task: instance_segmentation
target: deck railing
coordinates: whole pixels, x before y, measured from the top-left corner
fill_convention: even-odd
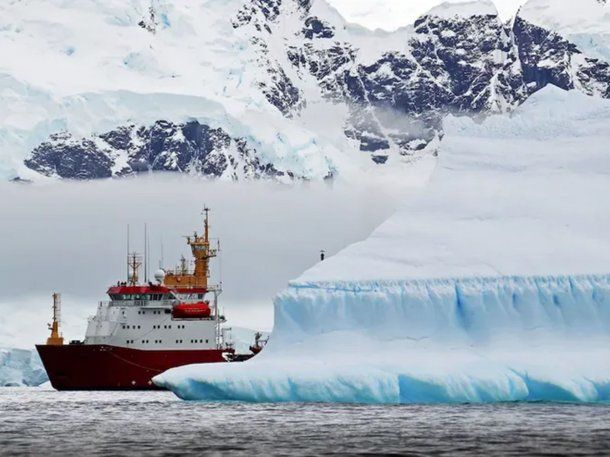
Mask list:
[[[132,307],[155,308],[170,308],[181,302],[171,299],[173,300],[133,300],[111,301],[100,301],[99,304],[101,306],[109,306]]]

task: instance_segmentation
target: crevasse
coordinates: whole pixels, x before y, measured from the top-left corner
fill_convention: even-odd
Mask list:
[[[246,363],[184,367],[171,370],[154,379],[157,384],[169,388],[183,399],[279,402],[429,403],[440,402],[553,401],[597,402],[610,400],[610,275],[552,277],[514,277],[378,282],[296,283],[278,297],[275,307],[275,328],[270,344],[260,356]]]

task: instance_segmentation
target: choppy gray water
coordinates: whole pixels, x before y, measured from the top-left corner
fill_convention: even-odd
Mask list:
[[[0,455],[59,455],[63,456],[126,455],[200,455],[205,454],[256,455],[384,454],[419,455],[526,455],[608,455],[610,451],[610,406],[526,404],[430,406],[374,406],[287,404],[214,404],[182,402],[168,392],[138,393],[67,393],[35,388],[1,388],[0,393]]]

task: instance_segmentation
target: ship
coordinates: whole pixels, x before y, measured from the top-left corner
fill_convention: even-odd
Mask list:
[[[45,344],[36,347],[53,387],[58,390],[140,390],[159,389],[152,381],[153,377],[169,369],[191,364],[226,363],[244,362],[261,351],[265,343],[258,332],[249,354],[237,354],[227,334],[226,319],[220,312],[218,302],[222,289],[221,285],[210,285],[210,260],[219,254],[219,241],[213,247],[209,235],[209,208],[204,208],[203,235],[196,233],[185,238],[193,258],[189,263],[183,256],[174,270],[159,269],[154,275],[154,282],[145,278],[141,284],[139,271],[142,264],[142,256],[128,251],[127,281],[120,281],[107,290],[108,300],[99,303],[95,315],[89,318],[84,341],[75,340],[65,344],[60,329],[61,297],[58,293],[53,294],[53,319],[49,327],[51,333]]]

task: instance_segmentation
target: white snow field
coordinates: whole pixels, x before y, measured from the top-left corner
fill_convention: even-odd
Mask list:
[[[156,384],[169,388],[183,399],[267,402],[307,401],[314,402],[400,403],[531,401],[597,402],[610,400],[610,179],[610,102],[549,88],[534,96],[512,116],[497,116],[479,124],[467,119],[447,119],[447,136],[436,171],[427,188],[405,200],[404,206],[368,238],[309,270],[276,298],[275,325],[268,348],[247,363],[175,368],[155,378]]]
[[[77,136],[87,136],[130,123],[144,125],[162,119],[181,122],[195,119],[233,135],[246,138],[256,145],[262,159],[313,180],[321,180],[335,169],[348,179],[354,175],[360,177],[376,167],[366,154],[359,154],[341,130],[348,111],[323,99],[314,80],[304,88],[309,103],[296,123],[285,117],[267,101],[258,85],[270,78],[265,63],[261,63],[247,31],[232,28],[231,21],[242,6],[242,2],[221,0],[182,1],[116,0],[25,0],[0,4],[0,117],[0,180],[18,176],[38,180],[40,176],[24,167],[23,160],[31,150],[54,133],[66,130]],[[370,35],[357,27],[343,27],[343,18],[325,2],[316,1],[311,12],[331,20],[338,26],[337,39],[349,40],[353,33]],[[286,36],[294,38],[296,28],[302,26],[294,17],[284,21],[268,45],[283,48]],[[156,20],[147,25],[151,31],[136,26],[140,20],[146,20],[152,7],[157,11]],[[404,35],[399,33],[390,38],[384,35],[384,43],[404,47]],[[399,177],[410,165],[398,163],[394,174]]]

